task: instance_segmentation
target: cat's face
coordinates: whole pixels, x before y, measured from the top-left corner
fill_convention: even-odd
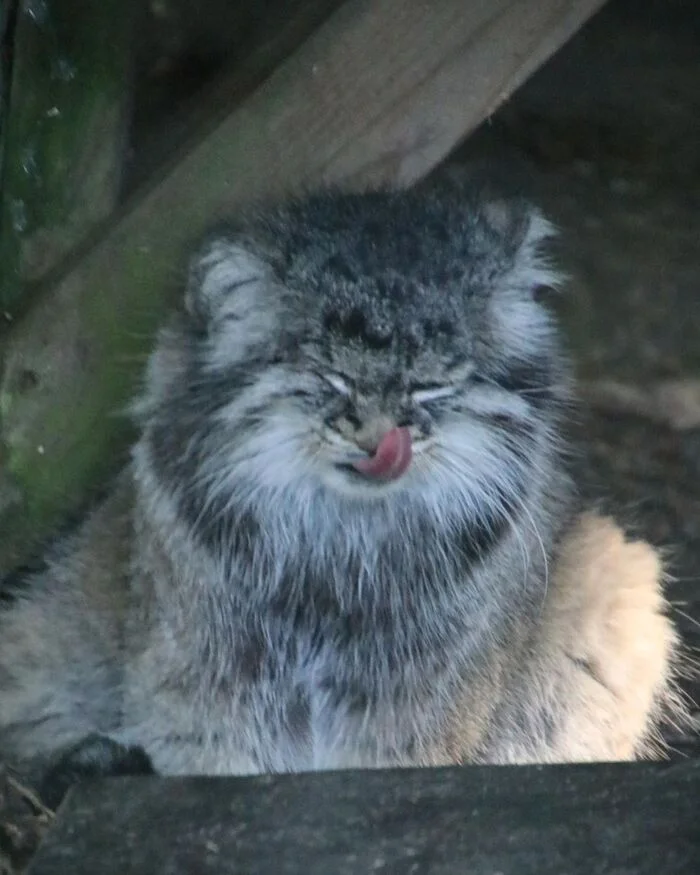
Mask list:
[[[189,290],[185,354],[182,335],[165,336],[151,367],[151,387],[164,395],[159,415],[164,422],[154,441],[159,453],[172,460],[190,457],[189,473],[221,495],[246,483],[247,492],[323,488],[354,500],[372,500],[410,491],[459,494],[463,502],[476,506],[485,495],[496,500],[537,461],[539,444],[549,441],[566,382],[549,317],[532,296],[535,287],[553,279],[537,259],[536,246],[548,227],[536,216],[522,212],[511,215],[500,206],[484,210],[406,194],[319,199],[277,214],[255,232],[212,238],[193,263]]]
[[[331,487],[345,493],[371,498],[420,483],[423,475],[430,476],[430,467],[441,436],[445,439],[451,413],[455,416],[458,399],[474,369],[469,357],[456,352],[464,333],[451,322],[409,322],[409,331],[393,330],[382,336],[372,332],[372,307],[354,306],[346,311],[330,309],[322,316],[319,334],[302,342],[289,380],[299,377],[298,392],[291,405],[309,428],[306,444],[315,475]]]

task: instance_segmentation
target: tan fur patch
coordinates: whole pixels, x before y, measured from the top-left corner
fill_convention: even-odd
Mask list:
[[[549,600],[546,623],[551,637],[543,639],[551,660],[567,657],[572,666],[566,687],[570,697],[557,744],[562,759],[630,759],[642,751],[649,738],[659,708],[669,688],[673,656],[679,640],[667,613],[662,589],[663,571],[658,553],[648,543],[627,540],[612,520],[586,515],[568,541],[558,560],[553,598]]]
[[[481,756],[487,760],[501,762],[559,762],[630,759],[654,753],[654,737],[661,713],[670,710],[682,717],[673,679],[679,637],[666,613],[668,608],[663,593],[663,567],[658,553],[646,542],[628,540],[613,520],[588,513],[580,518],[562,545],[553,573],[539,626],[528,647],[528,668],[518,671],[515,660],[507,681],[494,674],[493,684],[478,692],[483,707],[473,712],[473,695],[461,708],[447,746],[456,759],[470,759],[479,749],[478,735],[485,739],[487,723],[500,719],[504,731]],[[540,716],[546,715],[550,729],[546,736],[528,738],[521,725],[537,725]],[[513,711],[522,715],[517,726],[500,715]],[[493,703],[489,720],[484,717],[484,698]]]

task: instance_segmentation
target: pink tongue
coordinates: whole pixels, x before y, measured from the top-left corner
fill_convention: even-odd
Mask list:
[[[355,469],[367,476],[390,480],[397,479],[403,475],[410,465],[412,455],[411,438],[409,429],[405,427],[391,429],[385,434],[372,457],[367,459],[363,459],[353,463]]]

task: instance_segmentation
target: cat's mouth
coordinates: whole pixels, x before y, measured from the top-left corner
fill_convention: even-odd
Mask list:
[[[349,462],[341,463],[338,467],[353,475],[366,480],[381,482],[393,481],[398,479],[404,475],[410,466],[412,458],[412,437],[408,427],[396,427],[387,432],[382,438],[372,455]]]

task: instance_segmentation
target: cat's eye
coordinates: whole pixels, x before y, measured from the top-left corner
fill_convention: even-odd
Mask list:
[[[323,379],[334,389],[341,395],[345,397],[350,397],[352,393],[350,388],[346,382],[342,378],[335,374],[324,374]]]
[[[455,393],[455,388],[451,386],[434,386],[416,390],[411,393],[411,399],[415,404],[420,405],[450,397]]]

